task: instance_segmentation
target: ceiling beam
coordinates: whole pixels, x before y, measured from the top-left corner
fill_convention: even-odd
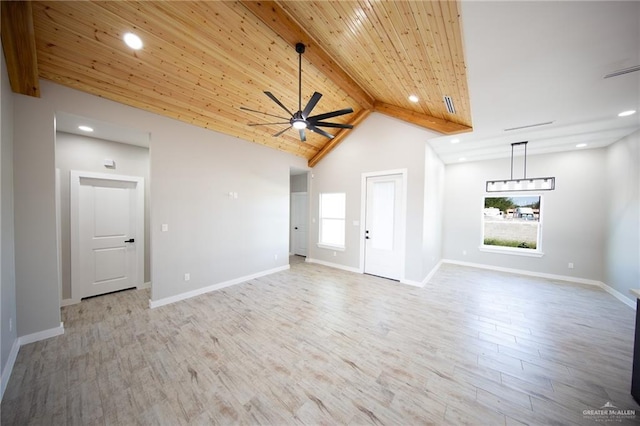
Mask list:
[[[40,97],[34,26],[33,21],[32,6],[30,1],[1,1],[1,37],[10,84],[13,92],[34,97]]]
[[[308,166],[313,167],[332,150],[341,143],[344,138],[350,133],[352,129],[341,129],[336,135],[333,139],[329,140],[329,142],[308,161]],[[349,124],[353,125],[354,128],[366,118],[371,112],[371,110],[363,109],[358,112],[358,113]]]
[[[450,135],[472,131],[474,129],[471,127],[417,112],[400,107],[376,101],[373,110],[377,112],[397,118],[401,120],[415,124],[422,127],[442,133],[446,135]]]
[[[266,0],[262,1],[248,0],[242,0],[241,3],[267,26],[283,39],[293,46],[299,42],[306,44],[305,58],[352,98],[365,109],[372,109],[375,100],[341,68],[305,31],[277,2]]]

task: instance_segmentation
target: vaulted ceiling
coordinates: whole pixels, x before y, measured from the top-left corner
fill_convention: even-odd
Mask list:
[[[298,57],[294,47],[298,41],[307,45],[302,62],[302,106],[306,104],[314,90],[324,95],[313,111],[317,114],[350,107],[355,112],[330,120],[356,126],[374,110],[447,135],[469,132],[472,124],[461,28],[460,5],[454,1],[280,1],[199,2],[177,1],[107,2],[65,1],[2,2],[2,41],[13,91],[39,97],[38,78],[45,79],[122,103],[305,157],[312,167],[349,133],[348,129],[325,129],[336,137],[332,139],[307,132],[307,142],[300,142],[297,130],[290,129],[278,137],[272,136],[288,125],[248,126],[249,122],[262,123],[273,121],[271,116],[239,109],[243,107],[279,116],[288,115],[262,92],[270,91],[293,112],[298,109]],[[133,50],[124,44],[122,38],[127,31],[139,35],[145,44],[141,50]],[[447,111],[444,96],[451,97],[455,112]],[[408,101],[409,94],[417,96],[419,102]]]

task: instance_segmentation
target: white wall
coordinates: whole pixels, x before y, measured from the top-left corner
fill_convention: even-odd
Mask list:
[[[294,165],[303,166],[307,161],[272,149],[206,130],[173,122],[171,126],[163,126],[161,134],[152,131],[151,153],[152,245],[152,299],[156,300],[233,279],[288,265],[289,241],[289,166]],[[161,224],[169,224],[169,233],[160,232]],[[184,273],[191,273],[191,282],[183,282]],[[229,198],[229,192],[237,193],[238,198]]]
[[[149,132],[151,136],[150,161],[151,203],[151,267],[152,297],[154,301],[288,264],[288,241],[289,179],[290,167],[306,168],[306,160],[252,143],[129,107],[45,81],[41,81],[42,98],[38,99],[21,96],[16,105],[16,151],[14,167],[21,172],[15,174],[16,214],[16,254],[19,324],[24,320],[24,329],[19,329],[19,335],[59,326],[55,231],[54,176],[54,114],[58,111],[94,118],[117,125]],[[189,283],[182,280],[185,272],[192,274]],[[228,192],[238,192],[238,199],[228,198]],[[169,224],[169,232],[161,232],[161,224]]]
[[[605,222],[607,211],[605,200],[607,192],[606,153],[604,149],[594,149],[528,157],[527,177],[556,176],[556,187],[555,191],[543,191],[542,258],[538,258],[483,252],[479,250],[482,234],[482,211],[486,180],[508,178],[510,173],[510,159],[505,159],[447,165],[445,171],[445,189],[443,258],[459,261],[602,281],[604,277]],[[521,164],[523,157],[516,157],[513,164]],[[575,269],[568,269],[568,262],[574,263]]]
[[[19,337],[42,331],[55,329],[60,326],[59,293],[57,251],[55,193],[54,130],[54,107],[46,98],[46,92],[42,99],[14,94],[14,183],[16,301],[17,305],[17,329]]]
[[[0,127],[1,131],[0,138],[0,182],[1,186],[0,209],[0,256],[1,260],[0,287],[0,370],[2,372],[3,386],[8,378],[7,362],[12,348],[17,341],[16,322],[16,299],[15,286],[13,209],[13,96],[9,83],[4,57],[0,53]],[[9,327],[9,321],[13,323],[10,331]]]
[[[608,208],[606,250],[606,266],[605,283],[625,296],[633,298],[629,292],[630,288],[640,288],[640,130],[628,136],[607,148],[606,156],[608,175],[608,195],[604,200]]]
[[[130,145],[78,135],[61,132],[56,132],[56,167],[60,169],[61,181],[60,195],[61,201],[61,227],[62,299],[71,299],[71,263],[70,230],[70,171],[74,170],[107,174],[114,174],[141,177],[145,179],[145,239],[144,282],[149,282],[150,278],[149,193],[150,188],[149,179],[149,149],[144,147]],[[105,159],[115,160],[116,168],[106,168],[103,163]]]
[[[424,129],[378,113],[373,113],[362,123],[336,148],[314,167],[311,182],[311,198],[310,202],[311,216],[316,222],[309,225],[310,239],[309,258],[358,269],[360,265],[360,246],[363,240],[361,226],[354,226],[353,221],[361,221],[361,173],[407,168],[408,172],[407,195],[406,248],[405,279],[419,282],[424,278],[423,257],[431,258],[431,254],[424,253],[423,238],[423,228],[425,200],[425,153],[426,141],[437,134]],[[323,192],[346,192],[346,250],[333,256],[333,251],[317,247],[318,235],[318,225],[317,221],[319,194]]]
[[[424,219],[423,242],[423,265],[422,276],[425,277],[432,272],[442,258],[442,234],[445,166],[434,151],[427,145],[425,151],[425,175],[424,198]]]

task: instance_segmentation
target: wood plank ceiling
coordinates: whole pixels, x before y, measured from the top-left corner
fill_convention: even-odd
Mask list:
[[[302,63],[302,102],[303,108],[314,91],[324,94],[313,114],[351,107],[355,113],[329,120],[357,125],[373,110],[446,134],[471,131],[471,118],[458,3],[453,1],[361,1],[252,1],[230,2],[147,1],[139,2],[37,1],[31,2],[37,64],[25,64],[41,78],[139,108],[288,152],[306,158],[312,167],[348,134],[350,130],[324,129],[337,136],[332,140],[307,131],[307,142],[300,142],[297,131],[292,129],[277,137],[272,136],[287,125],[247,126],[249,122],[259,123],[274,121],[267,116],[241,110],[241,106],[281,116],[284,112],[262,92],[270,91],[294,112],[298,104],[298,59],[294,44],[303,41],[307,46]],[[37,83],[21,81],[28,70],[24,72],[24,44],[29,36],[29,10],[12,10],[3,3],[2,27],[3,43],[13,91],[37,97]],[[134,32],[142,38],[145,48],[135,51],[122,44],[125,32]],[[442,98],[446,95],[452,97],[456,113],[448,113]],[[419,97],[417,104],[407,100],[410,93]]]

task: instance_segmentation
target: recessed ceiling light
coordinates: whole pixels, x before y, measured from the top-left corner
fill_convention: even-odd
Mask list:
[[[460,157],[458,161],[461,162],[462,162],[466,161],[466,157]]]
[[[412,102],[415,103],[416,103],[420,100],[419,99],[416,95],[410,95],[408,99]]]
[[[450,143],[455,144],[459,143],[460,141],[459,139],[455,138],[456,139],[452,139],[450,142]]]
[[[580,143],[576,145],[576,148],[583,148],[587,146],[587,144],[585,143]]]
[[[140,50],[143,46],[142,39],[141,41],[140,37],[132,33],[129,32],[124,34],[123,39],[127,45],[131,48],[135,50]]]
[[[93,132],[94,130],[94,129],[88,126],[84,125],[80,125],[79,127],[78,125],[78,129],[87,132]]]
[[[636,111],[634,110],[626,110],[628,111],[624,111],[618,114],[619,117],[623,117],[632,115],[636,113]]]

